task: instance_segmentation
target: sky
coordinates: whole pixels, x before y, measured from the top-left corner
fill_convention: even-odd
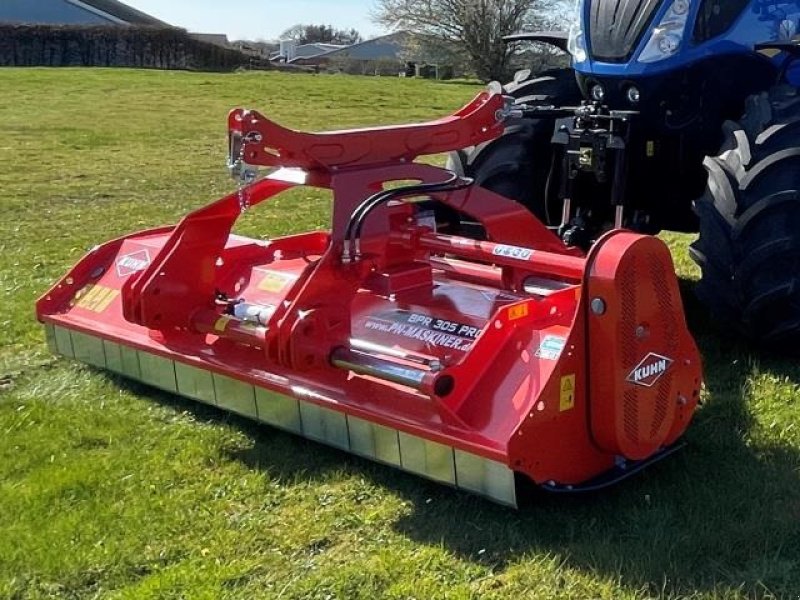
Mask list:
[[[227,34],[229,39],[277,39],[283,31],[296,24],[322,24],[331,25],[338,29],[357,28],[366,39],[384,33],[380,27],[371,22],[369,15],[375,0],[234,0],[230,1],[220,0],[122,0],[127,4],[170,24],[195,32]]]

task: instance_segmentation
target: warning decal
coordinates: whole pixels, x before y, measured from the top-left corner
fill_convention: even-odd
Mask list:
[[[575,384],[576,376],[573,374],[561,377],[560,394],[560,411],[563,412],[574,409],[575,403]]]
[[[92,285],[90,284],[78,292],[74,299],[72,304],[83,309],[98,313],[104,312],[115,298],[119,295],[120,291],[113,289],[98,285]]]
[[[508,317],[510,321],[515,321],[527,317],[529,314],[529,304],[525,303],[510,307],[508,313]]]
[[[275,271],[266,271],[266,275],[261,281],[258,286],[259,289],[271,293],[281,293],[287,285],[293,282],[298,278],[295,274],[283,273]]]

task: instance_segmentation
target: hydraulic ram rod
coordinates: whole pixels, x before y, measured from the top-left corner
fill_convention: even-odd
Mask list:
[[[241,320],[229,315],[220,314],[212,310],[203,310],[196,313],[192,319],[192,324],[197,331],[201,333],[211,334],[253,347],[264,348],[267,328],[255,322]]]
[[[453,383],[453,377],[438,372],[426,370],[404,365],[359,351],[343,347],[338,347],[331,354],[331,362],[335,367],[351,371],[361,375],[365,375],[393,383],[413,388],[429,395],[446,396],[452,391]]]
[[[558,277],[577,280],[582,278],[586,262],[584,258],[508,245],[476,240],[468,238],[428,233],[419,237],[419,246],[431,252],[449,254],[464,258],[486,262],[502,266],[518,268],[525,265],[533,272]]]

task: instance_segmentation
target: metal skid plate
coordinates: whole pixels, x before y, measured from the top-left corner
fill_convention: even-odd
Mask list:
[[[48,344],[57,353],[179,395],[221,408],[327,445],[486,497],[500,504],[516,507],[516,491],[514,473],[505,464],[337,411],[303,399],[296,398],[174,360],[48,323],[45,327]]]

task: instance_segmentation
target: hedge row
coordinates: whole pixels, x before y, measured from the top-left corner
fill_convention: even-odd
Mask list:
[[[251,58],[234,49],[228,49],[192,38],[183,29],[139,26],[84,26],[16,25],[0,24],[0,66],[85,66],[204,70],[232,70],[238,67],[251,66]]]

